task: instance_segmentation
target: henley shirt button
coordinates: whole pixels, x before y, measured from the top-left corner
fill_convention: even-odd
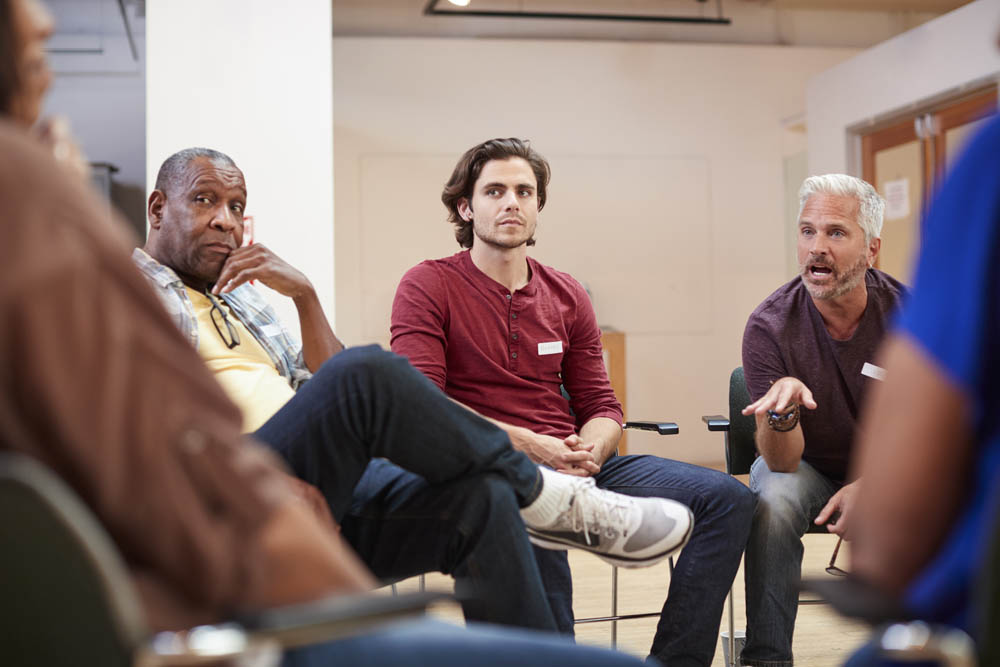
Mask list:
[[[517,319],[517,315],[516,313],[512,313],[511,316],[512,319]]]
[[[511,300],[512,296],[509,293],[505,295],[507,300]]]
[[[516,352],[512,352],[512,358],[516,359],[517,358],[517,354]]]
[[[515,333],[511,335],[513,340],[517,340],[518,339],[518,335],[519,334]]]

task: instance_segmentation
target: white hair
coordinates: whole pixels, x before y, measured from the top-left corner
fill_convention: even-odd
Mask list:
[[[808,177],[803,183],[799,191],[799,216],[801,217],[802,210],[809,198],[816,194],[828,194],[853,197],[858,201],[859,206],[858,223],[865,233],[866,243],[870,243],[872,239],[879,238],[882,230],[885,205],[885,199],[868,183],[858,178],[844,174],[827,174]]]

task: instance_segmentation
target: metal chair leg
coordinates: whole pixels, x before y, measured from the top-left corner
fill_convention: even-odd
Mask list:
[[[576,618],[574,624],[580,624],[604,622],[610,622],[612,625],[611,644],[613,648],[617,648],[617,625],[619,620],[630,620],[644,618],[652,618],[661,616],[661,611],[647,613],[627,614],[619,614],[618,607],[618,567],[612,566],[612,583],[611,612],[610,616],[600,617]],[[673,557],[670,557],[669,564],[669,573],[672,578],[674,565]]]
[[[611,622],[612,626],[612,637],[611,642],[612,648],[617,648],[618,600],[618,567],[613,565],[612,568],[612,607],[611,611],[613,619]]]
[[[731,586],[730,592],[728,598],[728,621],[729,635],[728,639],[729,649],[729,660],[728,667],[735,667],[736,663],[735,648],[735,638],[734,605],[733,596],[735,587]]]

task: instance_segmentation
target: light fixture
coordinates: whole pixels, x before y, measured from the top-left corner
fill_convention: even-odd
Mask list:
[[[474,18],[512,18],[617,21],[730,25],[732,20],[723,16],[722,0],[715,0],[717,15],[713,17],[701,15],[649,15],[630,13],[596,13],[577,11],[541,11],[474,9],[453,10],[437,8],[440,0],[428,0],[423,13],[429,16],[444,16]],[[470,0],[447,0],[451,5],[464,8],[469,5]],[[703,6],[708,0],[692,0],[692,5]],[[578,4],[585,4],[582,0],[578,0]]]

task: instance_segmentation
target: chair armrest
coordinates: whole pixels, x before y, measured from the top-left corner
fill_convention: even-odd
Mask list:
[[[455,599],[449,593],[422,591],[391,596],[367,594],[344,596],[335,596],[308,603],[264,610],[240,615],[235,620],[256,638],[275,639],[286,648],[347,637],[385,622],[423,614],[428,606],[434,602]]]
[[[137,650],[135,664],[142,667],[217,667],[221,664],[238,664],[259,667],[278,667],[283,649],[341,639],[360,634],[384,623],[423,614],[429,604],[441,599],[454,599],[449,593],[417,592],[395,596],[366,594],[347,596],[333,596],[313,602],[241,614],[234,621],[212,626],[199,626],[188,630],[158,633]]]
[[[677,424],[673,422],[632,421],[626,421],[622,427],[626,429],[634,429],[648,431],[655,431],[662,435],[675,435],[679,433],[679,428]]]
[[[853,576],[846,577],[832,578],[803,578],[800,585],[801,590],[815,593],[830,603],[834,610],[844,616],[861,620],[873,626],[895,621],[908,621],[914,618],[897,600]]]
[[[975,667],[976,645],[968,634],[957,628],[930,624],[917,619],[896,600],[856,577],[850,576],[834,580],[805,578],[799,588],[818,594],[829,602],[836,611],[845,616],[861,620],[878,627],[873,636],[873,642],[879,655],[893,662],[925,664],[931,662],[961,667]]]
[[[730,425],[729,419],[722,415],[707,415],[702,417],[702,421],[707,425],[708,431],[712,432],[719,431],[729,431]]]

